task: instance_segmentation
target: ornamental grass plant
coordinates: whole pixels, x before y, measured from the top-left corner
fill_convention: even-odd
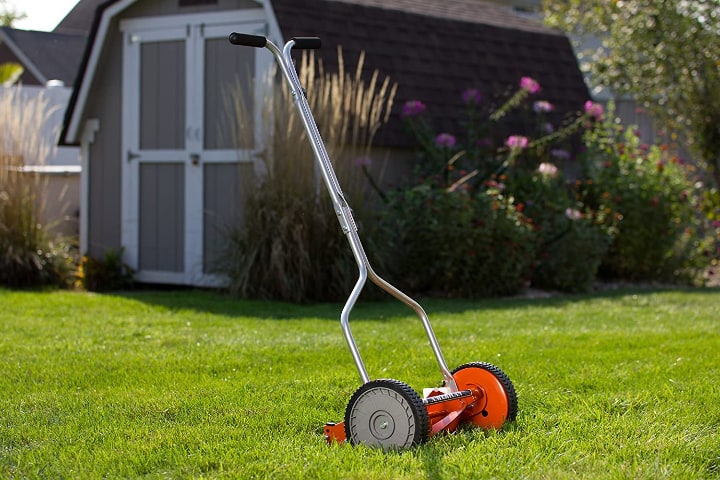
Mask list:
[[[42,212],[45,206],[45,182],[39,174],[25,169],[26,164],[43,164],[52,147],[50,138],[41,136],[39,127],[48,117],[50,110],[47,100],[41,95],[34,98],[24,96],[21,87],[0,88],[0,284],[13,287],[25,287],[41,285],[65,286],[70,278],[73,261],[69,244],[53,234],[47,225],[42,222]]]
[[[270,76],[268,88],[271,92],[263,108],[263,124],[270,127],[265,131],[263,160],[259,165],[259,186],[245,200],[245,225],[230,229],[229,246],[223,257],[223,270],[230,276],[230,292],[245,298],[267,298],[296,301],[311,301],[335,299],[345,296],[356,280],[357,271],[324,184],[290,92],[283,82],[278,86],[276,76]],[[300,62],[299,76],[345,196],[354,209],[354,215],[366,234],[373,229],[365,208],[366,183],[360,169],[367,167],[369,151],[378,128],[387,121],[397,85],[375,71],[367,78],[363,73],[363,54],[354,71],[346,71],[341,48],[338,51],[338,71],[328,72],[312,52],[304,52]],[[235,117],[239,119],[245,118],[241,94],[234,92]],[[248,128],[238,121],[239,136],[248,135]]]

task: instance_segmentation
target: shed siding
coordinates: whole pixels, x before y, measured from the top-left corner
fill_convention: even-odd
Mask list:
[[[258,5],[250,0],[219,0],[218,5],[206,6],[179,7],[177,0],[164,0],[156,2],[146,1],[136,3],[110,22],[108,33],[100,61],[93,79],[92,92],[87,101],[83,119],[98,119],[101,126],[89,148],[88,177],[88,199],[85,207],[88,211],[88,252],[83,252],[100,259],[110,249],[117,250],[121,248],[122,162],[127,160],[121,149],[122,97],[122,36],[118,25],[121,19],[160,15],[170,15],[250,8],[257,9]],[[185,81],[184,71],[177,79]]]
[[[205,171],[203,192],[204,199],[203,226],[204,262],[203,269],[205,273],[214,273],[217,269],[222,258],[222,253],[227,245],[227,232],[233,228],[245,228],[245,216],[244,205],[247,195],[254,186],[255,178],[252,163],[243,163],[237,164],[229,163],[227,164],[208,164],[204,166]]]
[[[185,197],[185,165],[181,163],[165,163],[161,164],[143,164],[140,168],[140,246],[139,269],[146,270],[184,272],[184,253],[185,217],[184,213]]]
[[[143,42],[141,49],[140,84],[140,149],[182,149],[185,145],[185,126],[186,64],[185,41],[180,41]]]
[[[230,121],[229,115],[233,115],[231,96],[236,88],[240,88],[244,114],[250,118],[254,118],[254,113],[252,97],[252,81],[255,77],[255,50],[248,48],[236,48],[229,51],[227,39],[208,39],[205,43],[205,66],[204,113],[205,149],[216,149],[253,148],[250,136],[243,136],[243,142],[232,132],[230,126],[236,124],[236,120]]]
[[[122,108],[121,89],[122,67],[122,42],[116,21],[111,23],[109,40],[103,52],[103,59],[113,59],[113,61],[104,60],[94,79],[94,91],[88,102],[85,119],[95,118],[99,120],[100,128],[95,137],[95,142],[90,145],[88,168],[89,181],[88,190],[88,254],[99,259],[110,249],[118,250],[121,246],[121,157],[121,120],[120,113]]]

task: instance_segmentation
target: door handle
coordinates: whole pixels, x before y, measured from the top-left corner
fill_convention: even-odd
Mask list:
[[[190,153],[190,158],[192,165],[196,166],[200,164],[200,154],[196,153],[192,153],[191,155]]]

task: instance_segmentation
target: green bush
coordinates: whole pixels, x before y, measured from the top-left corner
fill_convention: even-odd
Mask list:
[[[549,216],[541,223],[540,237],[536,264],[532,274],[532,283],[534,287],[569,292],[585,292],[591,289],[597,274],[598,269],[612,238],[605,229],[597,225],[592,219],[585,216],[577,210],[569,210],[566,214]]]
[[[531,277],[532,285],[540,288],[571,292],[586,292],[592,287],[601,261],[607,251],[612,235],[612,226],[598,220],[599,215],[574,195],[572,186],[565,179],[560,169],[551,163],[543,162],[533,168],[537,162],[530,163],[528,158],[524,158],[525,166],[516,165],[503,176],[507,190],[515,196],[524,214],[533,221],[536,233],[536,258]],[[536,157],[530,151],[530,158]]]
[[[516,209],[511,198],[505,197],[496,189],[492,188],[472,193],[463,190],[449,191],[423,184],[412,188],[388,193],[388,202],[381,212],[381,230],[389,252],[385,259],[392,279],[400,286],[414,292],[469,297],[483,297],[515,294],[524,287],[534,254],[532,227]]]
[[[585,291],[592,285],[600,259],[608,247],[611,230],[601,222],[596,221],[597,215],[575,197],[555,163],[569,160],[571,146],[578,141],[577,133],[602,114],[602,107],[592,102],[586,103],[583,113],[558,125],[548,123],[554,107],[548,101],[536,100],[529,107],[525,102],[542,89],[531,77],[523,77],[515,93],[496,109],[487,103],[479,91],[471,89],[463,93],[464,110],[459,134],[435,133],[428,118],[425,105],[417,100],[406,101],[402,113],[407,128],[420,145],[419,164],[416,169],[416,181],[422,186],[391,196],[396,204],[402,198],[401,209],[391,203],[391,211],[399,217],[409,212],[409,221],[394,220],[392,229],[401,240],[396,246],[398,255],[419,257],[400,266],[401,277],[413,279],[409,286],[415,289],[439,291],[447,295],[503,295],[515,293],[529,281],[536,286],[567,291]],[[499,133],[517,128],[517,134],[499,138]],[[435,261],[439,267],[428,267]],[[423,212],[421,205],[431,210]]]
[[[134,286],[134,271],[126,264],[122,260],[124,248],[118,250],[110,249],[106,251],[102,259],[97,259],[86,255],[82,257],[77,271],[76,286],[91,291],[99,291],[97,292],[128,289]]]
[[[585,142],[588,148],[583,161],[585,180],[582,190],[582,199],[597,209],[612,212],[618,228],[614,239],[600,266],[600,274],[606,278],[642,281],[687,282],[697,277],[697,269],[708,266],[710,260],[707,256],[707,241],[700,227],[704,222],[700,199],[702,184],[694,177],[695,169],[684,162],[664,145],[644,145],[633,130],[608,121],[599,123],[585,134]]]

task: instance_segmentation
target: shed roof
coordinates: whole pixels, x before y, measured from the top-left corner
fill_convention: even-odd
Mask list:
[[[427,105],[438,128],[450,132],[457,127],[457,117],[463,108],[461,93],[467,88],[477,88],[487,97],[517,86],[521,76],[532,76],[543,87],[539,97],[556,105],[555,120],[579,109],[589,95],[570,42],[563,34],[517,12],[510,7],[476,0],[455,0],[440,2],[433,0],[273,0],[273,6],[281,31],[285,37],[308,35],[322,35],[325,48],[320,54],[325,65],[337,64],[337,55],[333,45],[341,45],[346,62],[352,64],[362,50],[366,52],[365,65],[369,72],[377,69],[399,84],[390,124],[378,134],[378,143],[388,146],[408,146],[412,141],[403,131],[398,115],[406,100],[420,100]]]
[[[0,27],[0,42],[4,43],[22,63],[24,68],[29,71],[42,85],[50,80],[60,80],[69,86],[73,86],[87,38],[83,35],[65,34],[49,32],[21,30],[8,27]]]
[[[553,30],[507,6],[476,0],[269,0],[284,38],[307,35],[321,36],[326,47],[318,53],[327,67],[337,64],[336,46],[342,46],[346,64],[353,65],[362,50],[366,53],[365,64],[366,71],[378,70],[399,84],[390,124],[379,133],[376,143],[387,146],[409,146],[413,142],[403,131],[398,115],[405,100],[417,99],[426,103],[440,129],[448,131],[457,126],[457,115],[462,107],[461,94],[466,88],[477,88],[487,96],[516,85],[522,76],[532,76],[543,86],[542,97],[556,105],[556,117],[578,110],[589,95],[569,40],[559,31]],[[104,10],[121,0],[82,0],[56,28],[56,32],[89,32],[90,38],[80,73],[81,80],[86,73],[87,60],[98,29],[99,20]],[[76,105],[77,87],[68,108],[62,140],[66,140],[67,127]]]
[[[59,33],[89,35],[92,27],[93,22],[96,12],[101,5],[114,2],[106,0],[80,0],[60,22],[53,31]]]

